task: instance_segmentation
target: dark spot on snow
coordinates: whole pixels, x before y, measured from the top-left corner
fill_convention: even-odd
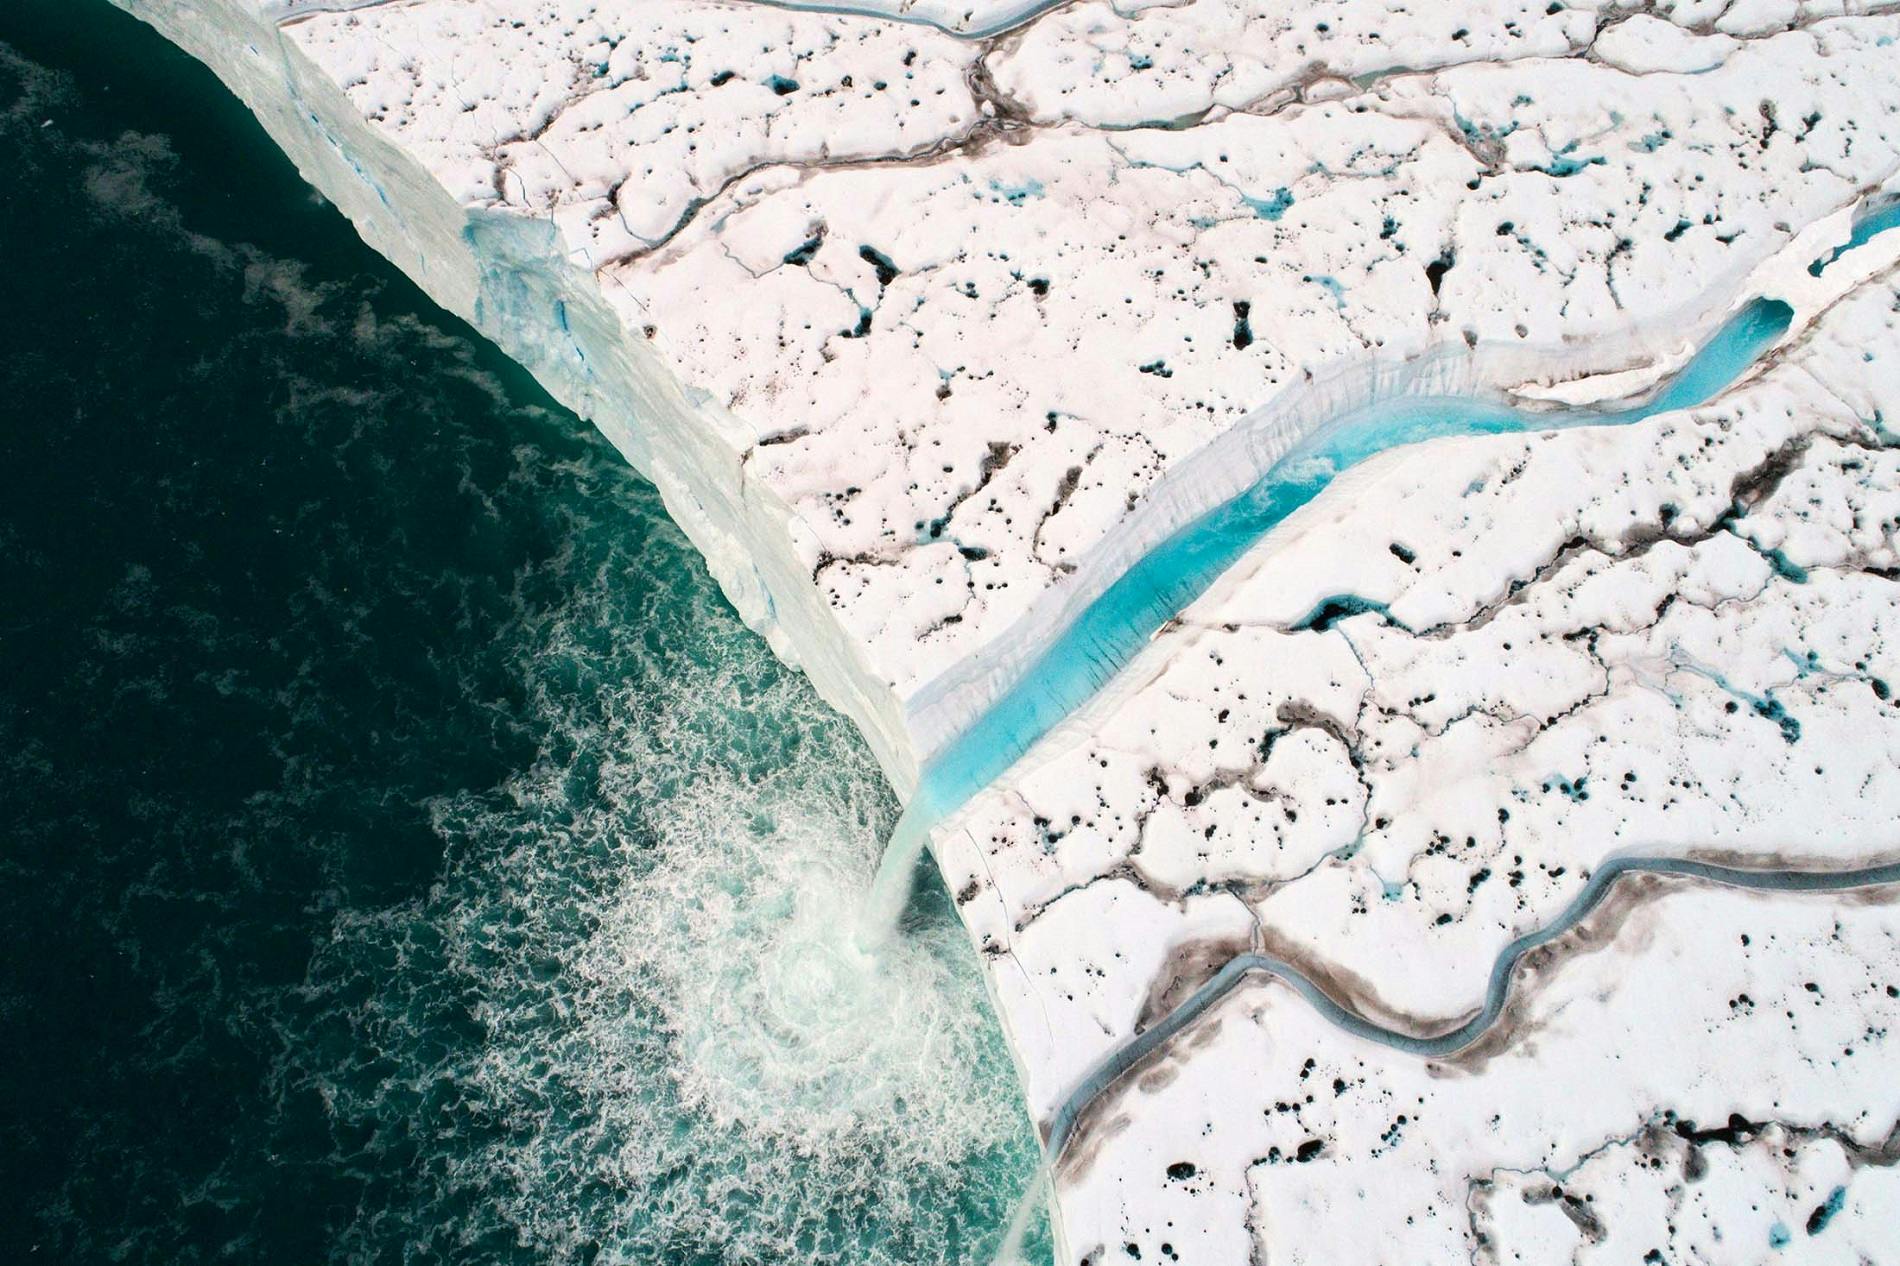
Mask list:
[[[803,266],[808,264],[822,246],[824,239],[824,231],[821,225],[814,235],[794,250],[782,257],[785,264],[796,266]]]
[[[890,258],[869,245],[861,245],[858,252],[861,259],[870,264],[873,268],[880,286],[888,286],[899,274],[899,270]]]

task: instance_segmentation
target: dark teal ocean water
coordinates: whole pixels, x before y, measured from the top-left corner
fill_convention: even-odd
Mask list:
[[[0,746],[0,1261],[920,1263],[983,1261],[1028,1179],[1035,1152],[970,950],[939,893],[921,901],[900,947],[870,966],[842,945],[896,809],[862,743],[741,625],[648,488],[601,439],[361,245],[207,72],[101,0],[6,0],[0,27]]]

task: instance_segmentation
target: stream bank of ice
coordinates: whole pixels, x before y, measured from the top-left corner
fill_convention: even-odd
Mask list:
[[[1900,457],[1883,425],[1900,407],[1900,273],[1857,286],[1760,377],[1702,408],[1624,427],[1445,442],[1376,458],[1286,523],[1150,644],[1099,698],[954,819],[936,842],[937,857],[992,968],[1034,1112],[1055,1129],[1102,1062],[1159,1024],[1227,963],[1252,953],[1292,964],[1335,1002],[1387,1029],[1424,1034],[1454,1028],[1484,1004],[1493,963],[1511,939],[1551,924],[1605,866],[1624,856],[1691,857],[1747,868],[1846,869],[1900,859],[1900,711],[1894,598]],[[1235,1073],[1200,1048],[1252,1012],[1262,989],[1308,1007],[1281,987],[1247,982],[1149,1054],[1084,1112],[1056,1179],[1073,1261],[1123,1236],[1147,1253],[1163,1219],[1229,1246],[1261,1231],[1279,1176],[1228,1168],[1193,1185],[1203,1198],[1181,1207],[1153,1151],[1186,1145],[1180,1106],[1200,1094],[1219,1104]],[[1644,939],[1567,936],[1520,983],[1527,1011],[1571,956],[1609,961],[1608,978],[1640,975]],[[1641,1022],[1701,1059],[1722,1046],[1688,1018],[1706,993],[1761,995],[1707,982],[1730,968],[1712,958],[1706,972],[1672,978],[1685,1009],[1645,1011]],[[1491,1152],[1476,1119],[1432,1143],[1446,1181]],[[1897,979],[1894,930],[1883,929],[1860,950],[1872,1006]],[[1590,1105],[1621,1104],[1635,1130],[1658,1103],[1597,1072]],[[1328,1170],[1327,1202],[1360,1188],[1376,1148]],[[1273,1112],[1251,1127],[1230,1116],[1224,1146],[1266,1155]],[[1538,1028],[1508,1018],[1499,1048],[1535,1067]],[[1803,1085],[1785,1046],[1763,1048],[1762,1084]],[[1866,1097],[1842,1101],[1840,1120],[1860,1112],[1876,1138],[1892,1125]],[[1814,906],[1888,910],[1891,888]],[[1311,1088],[1281,1078],[1260,1093],[1300,1104]],[[1891,1062],[1879,1020],[1860,1059]],[[1485,1086],[1491,1065],[1480,1059],[1457,1075]],[[1790,1124],[1822,1129],[1833,1119],[1822,1109]],[[1773,907],[1781,898],[1736,896],[1737,908]],[[1340,1156],[1340,1138],[1315,1129],[1307,1135]]]

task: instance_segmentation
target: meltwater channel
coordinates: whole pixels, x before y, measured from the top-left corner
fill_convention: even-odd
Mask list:
[[[1341,472],[1390,449],[1442,437],[1627,424],[1708,402],[1740,378],[1787,332],[1794,311],[1782,300],[1758,297],[1746,301],[1683,366],[1641,403],[1618,409],[1569,408],[1535,412],[1483,397],[1405,396],[1378,401],[1328,418],[1295,444],[1246,491],[1184,526],[1128,568],[1036,657],[992,706],[929,761],[887,847],[865,918],[863,938],[880,944],[902,910],[932,829],[992,783],[1046,735],[1092,698],[1152,637],[1263,537],[1321,494]],[[1875,208],[1857,220],[1846,243],[1810,267],[1816,275],[1881,232],[1900,227],[1900,200]]]
[[[969,947],[941,891],[925,893],[906,936],[875,965],[838,951],[897,810],[864,744],[736,618],[654,494],[603,440],[360,244],[207,71],[101,0],[9,0],[0,7],[0,234],[8,262],[0,306],[0,893],[0,1259],[301,1262],[987,1263],[1039,1155]]]

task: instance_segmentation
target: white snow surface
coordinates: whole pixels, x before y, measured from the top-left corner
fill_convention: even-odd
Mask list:
[[[1622,855],[1681,857],[1768,868],[1853,868],[1900,858],[1900,603],[1900,451],[1880,420],[1900,416],[1900,273],[1852,289],[1765,373],[1705,407],[1619,428],[1441,441],[1375,458],[1278,530],[1152,643],[1106,693],[939,834],[936,854],[990,968],[1035,1115],[1047,1122],[1094,1068],[1244,951],[1287,959],[1358,1014],[1405,1033],[1441,1033],[1480,1009],[1493,963],[1512,939],[1553,923],[1604,861]],[[1225,1170],[1195,1188],[1223,1195],[1186,1205],[1118,1140],[1126,1120],[1179,1144],[1198,1135],[1165,1088],[1220,1104],[1238,1082],[1295,1102],[1305,1087],[1266,1076],[1252,1054],[1202,1054],[1191,1030],[1119,1086],[1070,1147],[1091,1177],[1058,1183],[1074,1261],[1110,1240],[1103,1201],[1125,1204],[1140,1226],[1213,1237],[1183,1261],[1250,1261],[1237,1244],[1273,1242],[1237,1210],[1292,1173]],[[1671,1000],[1642,1017],[1668,1040],[1708,1055],[1712,1041],[1675,1011],[1733,997],[1714,949],[1707,963],[1666,973]],[[1275,1131],[1238,1110],[1223,1119],[1233,1147],[1265,1156]],[[1272,1028],[1328,1025],[1278,985]],[[1290,1256],[1263,1250],[1262,1260],[1368,1260],[1321,1236]],[[1346,593],[1382,607],[1303,629],[1313,612]],[[1504,1045],[1535,1078],[1543,1040],[1519,1022]],[[1888,932],[1865,962],[1881,983],[1900,985],[1900,959]],[[1566,1104],[1621,1090],[1607,1073],[1580,1079],[1583,1091],[1546,1087]],[[1896,1055],[1877,1042],[1860,1062],[1891,1083]],[[1483,1097],[1495,1066],[1476,1060],[1456,1075]],[[1403,1260],[1461,1261],[1484,1244],[1468,1237],[1456,1253],[1402,1253]],[[1805,1089],[1803,1067],[1763,1053],[1774,1076]],[[1697,1261],[1757,1260],[1751,1243]],[[1381,1061],[1416,1069],[1424,1060],[1383,1050]],[[1474,1237],[1462,1212],[1439,1231]],[[1852,899],[1797,899],[1833,913]],[[1373,1181],[1355,1170],[1332,1176],[1341,1185]],[[1652,972],[1623,963],[1608,979]]]
[[[969,723],[1055,629],[1134,557],[1258,472],[1179,473],[1197,453],[1313,374],[1387,368],[1435,347],[1526,350],[1471,375],[1474,388],[1629,370],[1676,354],[1730,311],[1760,265],[1891,181],[1900,159],[1892,47],[1900,18],[1810,6],[1472,4],[1451,13],[1392,0],[1338,0],[1299,8],[1198,0],[1171,6],[907,7],[888,17],[728,0],[428,0],[254,8],[248,0],[122,0],[135,11],[194,26],[221,68],[270,34],[289,77],[380,199],[388,165],[431,181],[462,211],[518,225],[510,263],[559,277],[571,327],[583,306],[603,343],[585,364],[544,347],[536,371],[613,432],[670,497],[743,612],[863,727],[901,790],[924,758]],[[434,287],[507,344],[546,344],[552,295],[506,310]],[[629,361],[632,383],[611,382],[606,360]],[[473,267],[493,266],[495,246],[477,242]],[[706,450],[683,461],[679,431]],[[1240,303],[1252,340],[1235,346]]]
[[[1900,912],[1893,906],[1663,886],[1587,929],[1592,938],[1529,970],[1537,979],[1503,1040],[1451,1061],[1429,1062],[1345,1035],[1279,983],[1249,981],[1200,1022],[1133,1086],[1101,1106],[1101,1117],[1057,1178],[1075,1261],[1210,1263],[1623,1263],[1780,1261],[1846,1263],[1891,1261],[1900,1202],[1900,1137],[1892,1088]],[[1733,1142],[1693,1136],[1739,1123]],[[1839,1188],[1839,1212],[1809,1224]]]
[[[1279,449],[1251,437],[1384,391],[1446,387],[1531,400],[1609,400],[1651,385],[1754,294],[1786,298],[1797,319],[1763,370],[1711,404],[1627,427],[1434,442],[1369,461],[1268,537],[1088,706],[937,835],[934,848],[987,969],[1035,1117],[1046,1124],[1088,1072],[1245,948],[1297,960],[1337,998],[1382,1024],[1429,1032],[1473,1011],[1499,949],[1555,916],[1608,857],[1643,852],[1761,865],[1858,866],[1900,855],[1900,606],[1894,599],[1900,507],[1900,302],[1892,234],[1813,279],[1806,266],[1846,239],[1853,216],[1900,188],[1900,6],[1785,0],[1416,4],[1406,0],[770,4],[748,0],[117,0],[212,65],[370,242],[527,365],[649,474],[741,613],[861,727],[900,794],[1083,605],[1172,530],[1250,484]],[[1055,1183],[1064,1261],[1327,1261],[1582,1260],[1758,1260],[1770,1233],[1823,1261],[1893,1239],[1891,996],[1895,923],[1879,902],[1749,896],[1652,883],[1607,916],[1615,931],[1534,967],[1495,1048],[1446,1068],[1342,1035],[1282,985],[1248,983],[1086,1112]],[[1734,1112],[1750,1123],[1727,1142],[1687,1135]],[[1299,627],[1342,594],[1373,608]],[[1840,1186],[1840,1209],[1811,1237],[1804,1220]]]

